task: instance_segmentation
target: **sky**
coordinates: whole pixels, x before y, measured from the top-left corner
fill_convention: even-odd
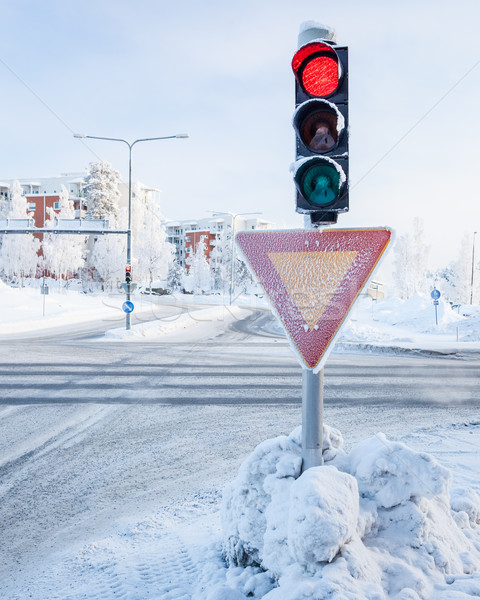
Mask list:
[[[349,46],[350,212],[339,216],[339,227],[391,226],[398,237],[410,230],[414,216],[422,219],[433,267],[443,266],[458,256],[461,239],[480,230],[480,187],[477,164],[479,153],[480,121],[476,115],[480,93],[480,46],[478,35],[480,4],[475,0],[407,0],[396,2],[343,0],[339,2],[319,0],[245,0],[235,3],[213,0],[209,2],[149,0],[79,0],[2,1],[3,44],[0,51],[2,160],[0,180],[27,177],[38,178],[85,170],[89,163],[104,158],[128,178],[128,148],[122,143],[74,139],[73,132],[128,140],[188,133],[190,138],[139,143],[133,150],[133,178],[161,190],[162,211],[168,219],[205,218],[210,211],[257,212],[280,227],[303,227],[303,217],[295,213],[295,192],[289,168],[295,157],[295,139],[291,121],[294,108],[294,77],[290,67],[301,22],[313,20],[335,28],[338,43]]]

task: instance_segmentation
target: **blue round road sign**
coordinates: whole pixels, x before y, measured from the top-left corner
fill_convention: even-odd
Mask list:
[[[131,313],[134,309],[134,305],[131,301],[127,301],[123,303],[122,308],[125,313]]]
[[[435,290],[432,290],[431,295],[432,299],[437,300],[440,298],[441,294],[437,289],[433,289]]]

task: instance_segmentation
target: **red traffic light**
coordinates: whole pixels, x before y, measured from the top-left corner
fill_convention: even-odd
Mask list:
[[[292,68],[299,84],[306,93],[314,97],[326,97],[334,93],[337,89],[339,85],[341,77],[341,64],[335,51],[330,45],[322,42],[310,42],[299,49],[294,56],[292,62]]]
[[[128,283],[130,283],[132,278],[132,269],[131,265],[127,265],[125,268],[125,281]]]

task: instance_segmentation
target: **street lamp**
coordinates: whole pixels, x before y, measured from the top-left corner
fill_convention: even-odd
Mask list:
[[[167,136],[138,139],[130,143],[124,139],[88,135],[76,133],[72,135],[79,139],[94,139],[119,142],[124,143],[129,147],[129,167],[128,190],[128,220],[127,243],[127,249],[126,260],[127,266],[131,266],[131,242],[132,234],[131,227],[132,207],[131,203],[132,173],[132,149],[135,144],[142,142],[178,138],[188,138],[189,134],[183,133]],[[130,301],[131,293],[131,282],[126,282],[126,301]],[[126,313],[126,329],[130,330],[130,313]]]
[[[477,233],[478,232],[474,232],[473,235],[472,257],[472,261],[471,280],[471,290],[470,305],[474,304],[473,303],[473,299],[474,281],[474,270],[475,250],[475,237]]]
[[[234,213],[227,211],[218,212],[216,211],[209,211],[212,212],[212,216],[224,215],[228,215],[232,217],[232,246],[231,269],[230,285],[229,300],[229,305],[233,304],[232,303],[232,299],[234,282],[234,274],[235,252],[235,244],[234,240],[235,236],[235,221],[238,216],[251,215],[256,215],[263,214],[260,212],[254,212]]]

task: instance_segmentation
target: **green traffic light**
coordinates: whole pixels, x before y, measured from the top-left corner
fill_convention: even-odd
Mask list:
[[[340,173],[332,164],[318,162],[305,168],[298,173],[301,192],[304,197],[309,203],[319,206],[325,206],[330,204],[338,198],[341,186],[340,179]]]

